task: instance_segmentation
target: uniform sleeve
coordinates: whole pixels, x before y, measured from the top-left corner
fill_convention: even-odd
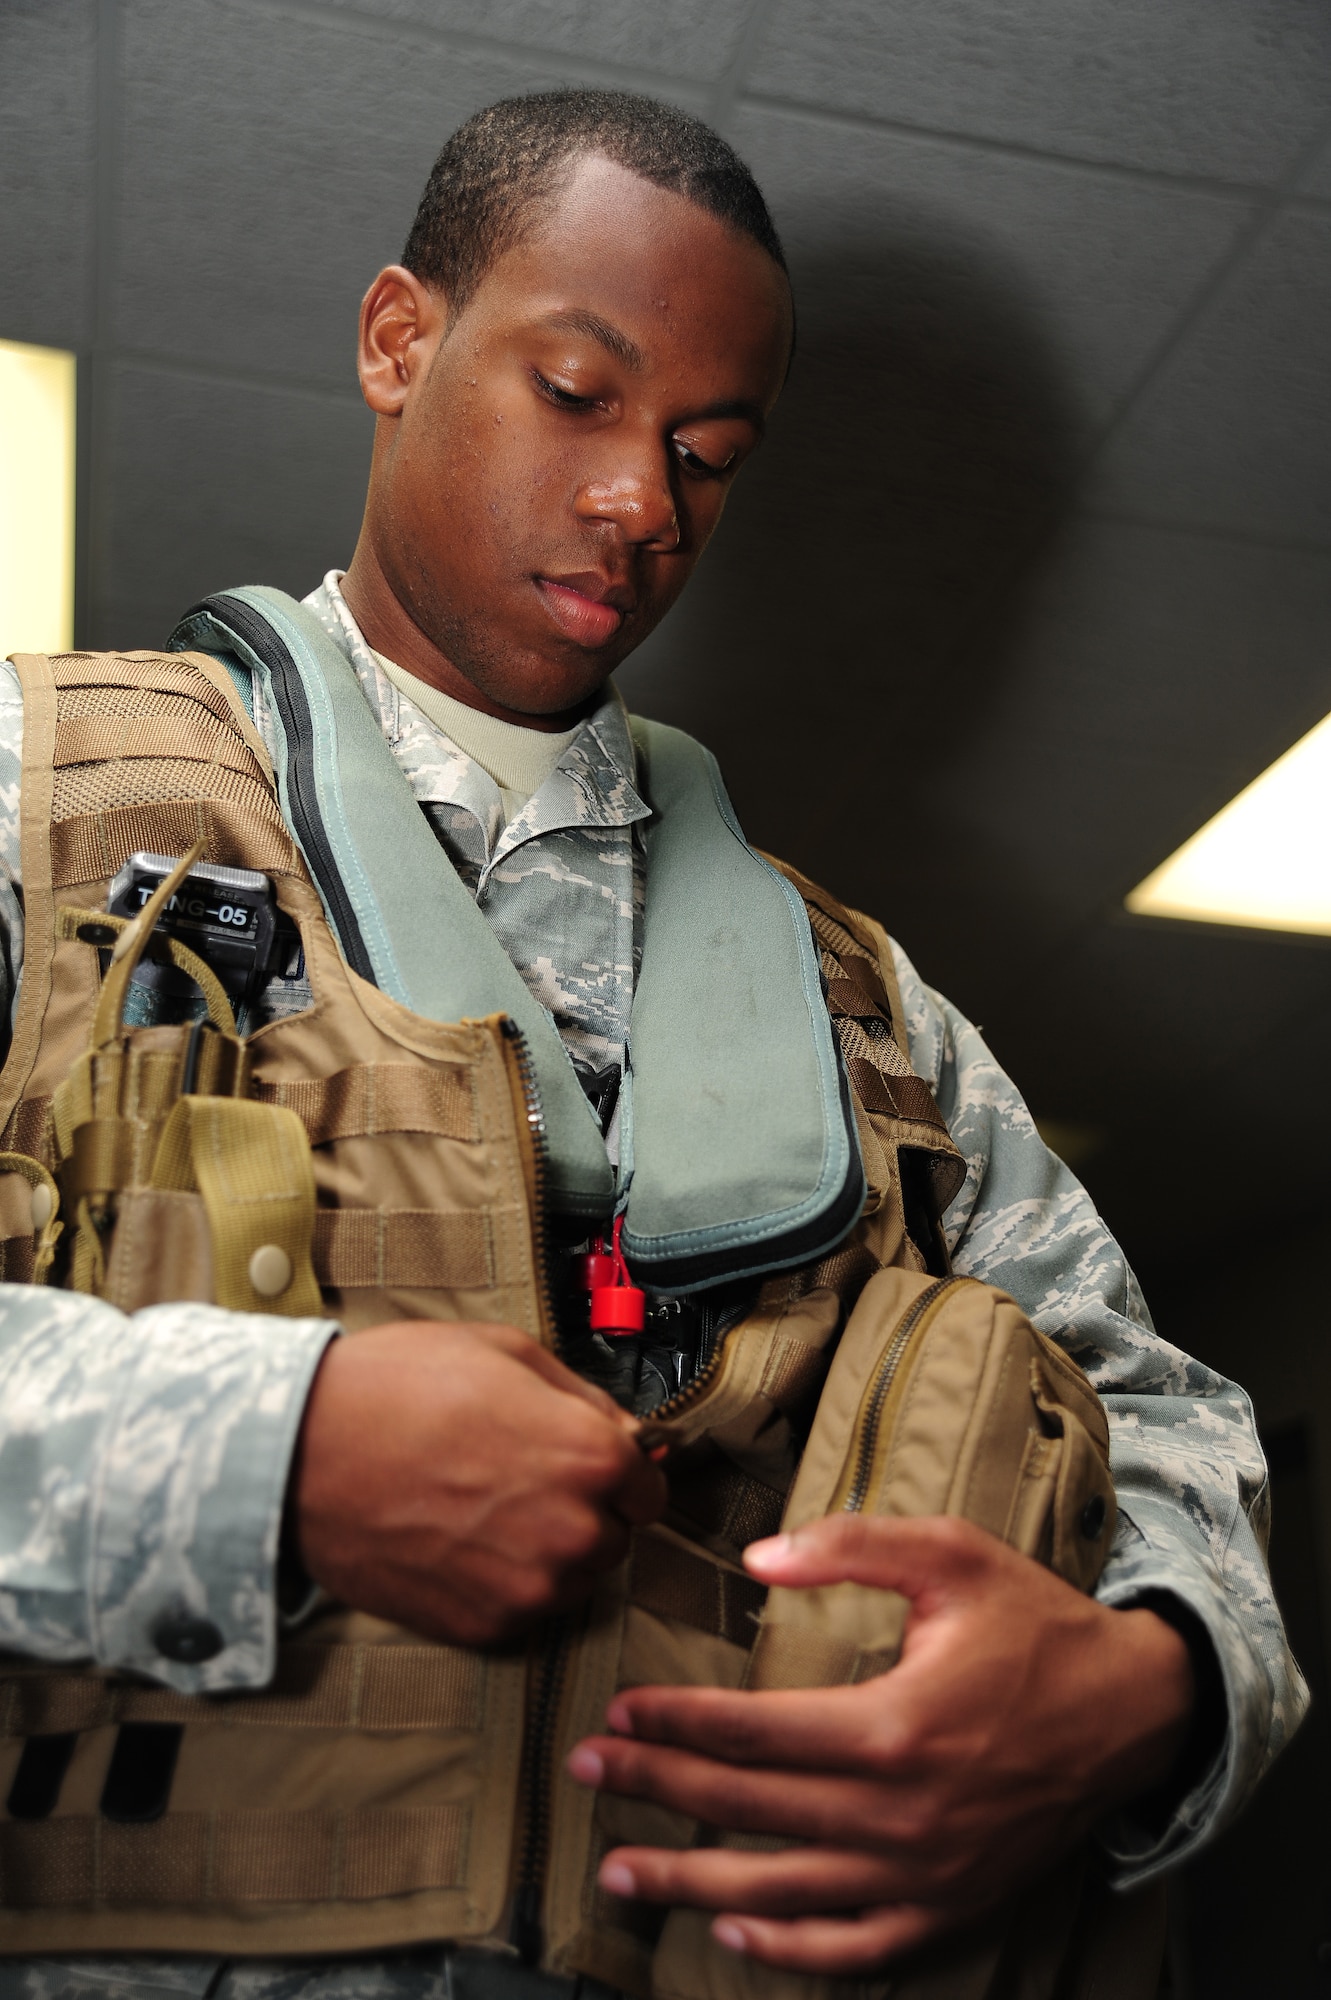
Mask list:
[[[1105,1405],[1120,1513],[1115,1542],[1096,1592],[1101,1601],[1121,1609],[1163,1593],[1196,1617],[1211,1642],[1225,1693],[1226,1723],[1222,1749],[1164,1824],[1138,1825],[1129,1813],[1100,1834],[1117,1885],[1128,1888],[1181,1861],[1234,1816],[1299,1723],[1308,1705],[1308,1690],[1289,1650],[1266,1565],[1268,1502],[1266,1469],[1249,1400],[1241,1388],[1171,1346],[1155,1330],[1133,1273],[1079,1181],[1042,1143],[1026,1105],[971,1023],[926,986],[894,945],[914,1068],[930,1083],[967,1166],[966,1182],[944,1220],[956,1270],[1008,1290],[1038,1329],[1058,1341],[1085,1370]]]
[[[132,1668],[187,1693],[260,1686],[272,1677],[276,1642],[275,1575],[282,1507],[294,1443],[313,1374],[337,1327],[329,1321],[243,1314],[195,1304],[152,1307],[130,1318],[97,1299],[44,1287],[0,1284],[0,1648],[54,1661]],[[6,1043],[22,969],[23,927],[19,832],[23,715],[20,685],[10,662],[0,662],[0,1023]]]
[[[312,1376],[336,1328],[330,1321],[245,1314],[197,1304],[161,1305],[127,1316],[99,1300],[51,1288],[5,1284],[0,1293],[0,1647],[57,1662],[90,1659],[105,1667],[135,1669],[186,1693],[257,1687],[271,1678],[275,1662],[277,1549],[288,1470]]]

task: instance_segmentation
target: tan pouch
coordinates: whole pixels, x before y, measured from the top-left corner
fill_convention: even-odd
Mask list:
[[[177,940],[153,936],[157,917],[202,852],[197,844],[180,860],[133,920],[67,906],[56,912],[57,936],[111,953],[88,1046],[53,1095],[52,1124],[60,1194],[70,1223],[66,1283],[129,1311],[158,1302],[194,1300],[238,1310],[317,1315],[322,1305],[311,1258],[316,1198],[308,1136],[294,1110],[250,1099],[249,1053],[239,1037],[227,997],[211,968]],[[206,1006],[206,1019],[193,1023],[126,1030],[122,1015],[133,970],[150,943],[196,983]]]
[[[1104,1412],[1085,1376],[1054,1343],[1036,1331],[1007,1294],[971,1279],[930,1277],[893,1267],[867,1283],[838,1345],[782,1523],[791,1529],[838,1510],[902,1516],[952,1515],[971,1520],[1087,1591],[1094,1587],[1112,1540],[1116,1513]],[[1000,1989],[1028,2000],[1051,2000],[1065,1976],[1078,1907],[1079,1875],[1033,1907],[1028,1897],[1015,1930],[1007,1915],[979,1933],[948,1941],[886,1980],[842,1981],[775,1971],[725,1951],[711,1940],[709,1914],[680,1908],[668,1916],[653,1962],[653,1991],[659,2000],[867,2000],[890,1992],[895,2000],[995,2000]],[[849,1583],[808,1590],[771,1590],[744,1684],[752,1689],[845,1685],[888,1671],[899,1655],[909,1605],[895,1593]],[[1145,1938],[1103,1992],[1103,2000],[1147,2000],[1159,1969],[1158,1928],[1134,1916],[1134,1937]]]

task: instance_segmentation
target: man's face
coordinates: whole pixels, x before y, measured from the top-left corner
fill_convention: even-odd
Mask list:
[[[380,421],[366,527],[383,578],[426,638],[488,702],[519,715],[551,716],[577,708],[651,631],[676,599],[715,526],[737,470],[756,446],[783,379],[792,335],[787,280],[763,250],[707,213],[596,155],[577,162],[554,209],[524,242],[499,258],[451,325],[440,300],[404,350],[400,412]]]

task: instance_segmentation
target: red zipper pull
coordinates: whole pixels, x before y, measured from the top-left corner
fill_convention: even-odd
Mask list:
[[[615,1263],[602,1237],[593,1238],[592,1251],[577,1258],[577,1281],[582,1289],[594,1293],[601,1288],[615,1283]]]
[[[645,1292],[632,1284],[621,1246],[623,1217],[615,1218],[609,1258],[605,1256],[603,1240],[598,1239],[593,1254],[584,1260],[585,1267],[610,1263],[611,1273],[608,1279],[598,1274],[590,1288],[590,1323],[593,1331],[616,1337],[642,1333],[645,1323]]]

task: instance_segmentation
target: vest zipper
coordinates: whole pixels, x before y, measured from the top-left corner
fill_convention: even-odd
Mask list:
[[[549,1155],[547,1130],[529,1047],[521,1029],[507,1016],[500,1016],[503,1054],[523,1112],[518,1121],[519,1146],[529,1207],[534,1274],[542,1344],[557,1353],[560,1343],[550,1270],[548,1206]]]
[[[566,1621],[560,1621],[553,1629],[534,1671],[535,1686],[529,1697],[522,1758],[521,1799],[523,1834],[515,1887],[510,1938],[524,1963],[539,1963],[544,1945],[542,1906],[545,1873],[548,1860],[554,1788],[553,1755],[555,1729],[566,1673],[571,1634]]]
[[[901,1321],[878,1366],[868,1398],[861,1412],[854,1472],[849,1490],[843,1504],[843,1512],[854,1513],[861,1511],[867,1496],[884,1408],[911,1339],[943,1293],[962,1280],[948,1277],[936,1280],[918,1296]]]
[[[567,1621],[558,1621],[533,1665],[520,1770],[520,1822],[523,1828],[519,1862],[514,1888],[510,1938],[525,1963],[539,1963],[543,1948],[542,1898],[549,1845],[553,1795],[553,1741],[569,1653],[570,1633]],[[518,1135],[530,1215],[533,1262],[542,1343],[555,1352],[560,1344],[550,1271],[548,1208],[548,1134],[529,1048],[523,1031],[506,1015],[500,1019],[503,1052],[520,1110]]]
[[[694,1376],[661,1403],[652,1408],[642,1420],[644,1446],[650,1446],[655,1440],[655,1428],[658,1423],[671,1421],[703,1396],[713,1384],[720,1370],[728,1337],[748,1317],[753,1308],[753,1300],[748,1305],[720,1312],[714,1325],[704,1328],[704,1336],[709,1342],[708,1358]]]

